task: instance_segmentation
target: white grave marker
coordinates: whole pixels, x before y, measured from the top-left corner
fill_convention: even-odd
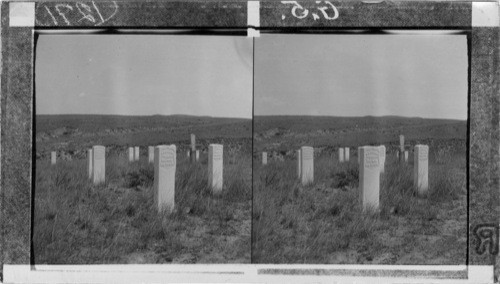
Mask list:
[[[314,180],[314,151],[313,147],[306,146],[302,146],[301,149],[301,181],[302,185],[306,185],[312,183]]]
[[[155,171],[154,176],[154,194],[155,202],[158,207],[158,211],[163,211],[170,213],[174,210],[175,204],[175,184],[176,162],[176,145],[159,145],[154,148],[154,167]]]
[[[154,163],[154,146],[148,146],[148,163]]]
[[[219,193],[222,191],[223,183],[223,145],[217,144],[209,144],[208,163],[208,184],[212,189],[213,193]]]
[[[300,150],[296,150],[297,160],[297,173],[299,180],[301,177],[301,166],[302,168],[301,161],[301,150],[299,149]]]
[[[140,148],[137,146],[135,147],[134,148],[134,159],[135,161],[139,161],[140,152]]]
[[[51,153],[51,165],[55,165],[56,163],[56,153],[57,152],[53,151]]]
[[[92,179],[93,173],[93,153],[92,149],[88,149],[87,152],[87,159],[88,175],[89,179]]]
[[[133,147],[129,147],[128,150],[128,152],[129,162],[133,162],[134,160],[134,149]]]
[[[199,161],[199,150],[196,150],[195,155],[196,155],[196,159],[195,157],[196,161]]]
[[[267,152],[262,152],[262,165],[267,165]]]
[[[379,205],[380,177],[380,148],[377,146],[364,146],[360,148],[361,162],[359,172],[359,176],[360,198],[363,210],[370,208],[378,211]]]
[[[385,167],[386,153],[386,149],[385,145],[381,145],[380,147],[379,145],[380,157],[379,163],[380,165],[380,173],[384,173],[385,171]]]
[[[344,148],[339,148],[338,151],[338,156],[339,162],[344,162]]]
[[[350,159],[350,149],[349,147],[345,147],[344,150],[344,157],[345,157],[344,159],[347,163]]]
[[[404,151],[404,161],[407,162],[408,162],[408,151],[406,151],[408,150]]]
[[[404,144],[405,142],[404,135],[399,135],[400,147],[400,152],[403,153],[404,151]]]
[[[428,191],[428,162],[429,146],[425,145],[416,145],[414,148],[414,185],[416,189],[419,196],[425,195]]]
[[[97,145],[92,147],[92,153],[93,157],[92,161],[93,167],[93,171],[92,176],[94,185],[95,184],[104,183],[105,181],[105,148],[106,147]]]

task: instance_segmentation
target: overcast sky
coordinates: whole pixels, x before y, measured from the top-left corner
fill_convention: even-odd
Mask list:
[[[467,119],[467,71],[468,65],[466,35],[286,35],[268,34],[257,38],[255,48],[255,115],[287,115],[372,116],[394,115],[411,117]]]
[[[252,118],[252,40],[245,37],[215,36],[143,35],[40,35],[36,48],[36,114],[79,114],[162,115],[181,114]]]

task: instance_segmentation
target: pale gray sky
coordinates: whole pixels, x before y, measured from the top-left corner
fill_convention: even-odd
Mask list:
[[[244,37],[219,36],[152,35],[40,35],[36,48],[36,114],[76,114],[163,115],[180,114],[252,118],[252,39]]]
[[[255,115],[282,115],[375,116],[394,115],[411,117],[467,119],[467,71],[468,65],[466,35],[460,35],[291,35],[264,34],[255,42]]]

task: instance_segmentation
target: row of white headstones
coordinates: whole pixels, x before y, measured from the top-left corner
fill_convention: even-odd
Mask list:
[[[386,147],[382,145],[380,146],[366,146],[358,147],[359,181],[360,198],[364,209],[370,208],[375,210],[379,209],[380,179],[380,175],[384,173],[385,169],[386,151]],[[426,145],[414,145],[414,168],[413,172],[414,186],[416,188],[418,195],[422,196],[426,194],[428,190],[428,161],[429,147]],[[297,173],[300,180],[303,185],[307,185],[314,182],[314,147],[304,146],[297,150]],[[342,157],[341,161],[349,161],[349,148],[342,148]],[[267,164],[267,153],[263,155],[263,164]],[[407,161],[407,153],[405,159]]]
[[[362,205],[365,210],[369,208],[379,210],[380,182],[380,175],[385,172],[386,150],[385,145],[380,146],[366,146],[358,147],[359,181],[360,196]],[[414,186],[419,196],[424,196],[428,191],[428,161],[429,149],[428,145],[414,145],[414,160],[413,158],[414,167],[413,174]],[[307,185],[314,182],[314,147],[304,146],[296,152],[297,160],[297,174],[302,184]],[[350,147],[338,148],[339,162],[349,161],[350,151]],[[404,153],[404,161],[408,162],[408,151],[404,150],[404,136],[400,134],[400,147],[398,153]],[[262,152],[262,164],[267,165],[267,152]]]
[[[159,211],[164,211],[168,213],[174,212],[175,204],[175,177],[177,160],[176,145],[161,145],[157,146],[148,146],[148,163],[154,163],[154,197]],[[208,148],[208,185],[214,194],[218,194],[222,191],[223,183],[223,145],[219,144],[210,144]],[[96,145],[87,150],[87,155],[88,177],[97,185],[105,182],[105,161],[106,151],[105,146]],[[128,151],[130,162],[139,160],[139,147],[129,147]],[[56,152],[51,152],[51,163],[56,165]],[[196,156],[199,157],[199,151],[196,149]]]

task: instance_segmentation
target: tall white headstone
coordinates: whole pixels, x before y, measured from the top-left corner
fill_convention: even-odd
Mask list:
[[[423,196],[427,194],[428,190],[428,166],[429,146],[425,145],[416,145],[414,148],[414,185],[416,189],[419,196]]]
[[[154,176],[154,193],[155,203],[159,211],[163,211],[170,213],[174,210],[175,204],[175,183],[176,161],[176,145],[159,145],[154,148],[154,167],[155,171]]]
[[[87,159],[88,175],[89,179],[92,179],[93,173],[93,153],[92,149],[88,149],[87,152]]]
[[[339,148],[338,151],[338,156],[339,162],[344,162],[344,148]]]
[[[134,159],[135,161],[139,161],[140,153],[140,149],[137,145],[135,148],[134,146]]]
[[[154,146],[148,146],[148,163],[154,163]]]
[[[267,165],[267,152],[262,152],[262,165]]]
[[[104,183],[105,181],[105,148],[104,146],[96,145],[97,146],[93,146],[92,151],[93,157],[92,161],[93,167],[93,173],[92,175],[93,179],[93,183],[96,184]]]
[[[379,206],[380,178],[380,148],[377,146],[364,146],[360,148],[361,162],[359,172],[359,176],[360,198],[363,210],[371,209],[378,210]]]
[[[306,185],[314,182],[314,151],[313,147],[306,146],[302,146],[301,149],[301,181],[302,185]]]
[[[196,138],[195,134],[190,134],[191,142],[191,148],[190,148],[192,151],[193,153],[196,149]]]
[[[219,193],[222,191],[223,183],[223,145],[219,144],[209,144],[208,163],[208,181],[209,185],[212,189],[213,193]]]
[[[51,165],[55,165],[56,163],[56,153],[57,152],[53,151],[51,153]]]
[[[129,147],[128,150],[128,154],[129,162],[133,162],[135,159],[134,153],[134,149],[133,147]]]
[[[345,157],[344,159],[347,163],[350,159],[350,149],[349,147],[345,147],[344,150],[344,157]]]
[[[302,166],[301,159],[302,161],[301,154],[301,150],[299,149],[300,150],[296,150],[297,160],[297,175],[300,180],[301,177],[301,170]]]
[[[379,145],[380,157],[379,163],[380,165],[380,173],[384,173],[385,171],[386,152],[386,148],[385,145],[381,145],[380,147]]]

